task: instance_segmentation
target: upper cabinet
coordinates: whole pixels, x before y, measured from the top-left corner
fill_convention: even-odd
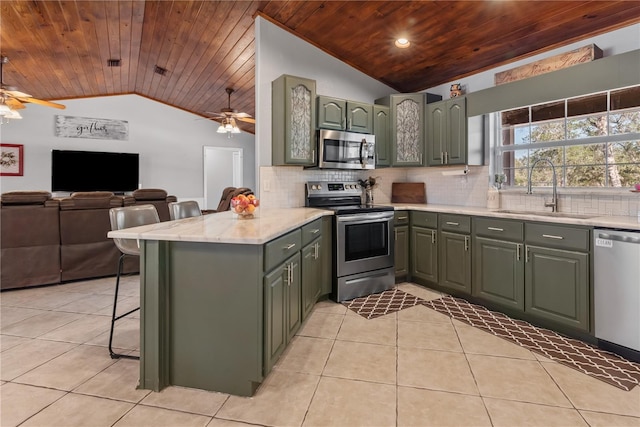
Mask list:
[[[316,82],[309,79],[287,75],[283,75],[272,82],[272,162],[273,166],[286,165],[313,165],[316,161],[315,136],[316,124]]]
[[[458,97],[447,100],[426,105],[426,113],[427,139],[426,144],[428,156],[427,163],[429,166],[466,164],[467,160],[467,130],[466,97]]]
[[[390,128],[389,107],[381,105],[373,105],[373,132],[375,136],[376,163],[376,167],[386,167],[390,166]]]
[[[390,126],[391,166],[424,166],[425,140],[425,104],[431,100],[435,95],[420,93],[414,94],[397,94],[376,100],[376,104],[389,106]]]
[[[351,101],[319,95],[317,98],[318,124],[318,128],[371,134],[373,131],[373,106],[369,104]]]

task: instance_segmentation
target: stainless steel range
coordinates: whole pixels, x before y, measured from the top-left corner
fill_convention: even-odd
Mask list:
[[[393,223],[394,214],[391,206],[361,205],[362,190],[358,182],[307,182],[306,187],[306,206],[334,210],[333,285],[332,298],[339,302],[383,291],[391,288],[395,285],[394,264]]]

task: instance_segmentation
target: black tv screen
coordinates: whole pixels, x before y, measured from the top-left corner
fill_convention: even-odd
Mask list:
[[[52,192],[104,191],[110,191],[116,193],[122,193],[132,191],[138,188],[139,176],[139,155],[135,153],[123,153],[62,150],[52,150]]]

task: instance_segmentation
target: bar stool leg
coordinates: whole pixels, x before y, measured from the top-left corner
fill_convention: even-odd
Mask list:
[[[119,316],[116,316],[117,308],[118,295],[119,291],[120,277],[122,272],[124,261],[125,256],[124,252],[119,259],[116,283],[112,316],[109,340],[109,351],[111,359],[125,358],[139,360],[139,356],[135,356],[115,353],[112,348],[113,337],[115,322],[120,319],[140,309],[140,307],[131,310]]]

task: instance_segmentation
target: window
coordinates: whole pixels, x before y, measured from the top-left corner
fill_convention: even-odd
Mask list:
[[[497,172],[505,175],[506,185],[517,187],[528,186],[530,166],[540,159],[549,159],[556,168],[558,186],[571,187],[627,187],[640,182],[640,86],[618,89],[500,112],[500,141],[496,151]],[[532,186],[552,186],[551,166],[546,162],[539,162],[532,174]]]

